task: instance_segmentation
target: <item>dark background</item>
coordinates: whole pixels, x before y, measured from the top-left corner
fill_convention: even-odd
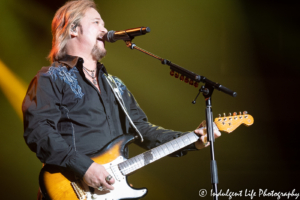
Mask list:
[[[299,119],[299,97],[298,93],[299,69],[299,32],[299,4],[286,1],[191,0],[185,1],[174,0],[130,1],[104,1],[96,0],[99,10],[108,30],[119,30],[149,25],[151,33],[134,39],[136,45],[223,85],[237,92],[238,96],[234,98],[218,91],[213,92],[213,108],[214,114],[247,110],[254,118],[254,124],[249,127],[242,126],[229,135],[225,133],[215,142],[215,151],[220,181],[219,188],[225,191],[253,190],[258,193],[259,189],[290,192],[294,189],[299,193],[299,133],[298,129]],[[23,85],[23,89],[18,90],[16,82],[0,73],[0,103],[1,107],[0,118],[0,155],[1,199],[35,199],[38,187],[38,174],[42,165],[26,145],[22,136],[23,130],[21,117],[17,114],[20,110],[22,98],[9,97],[15,92],[23,97],[30,81],[40,68],[49,64],[46,58],[51,48],[51,22],[55,12],[66,1],[52,0],[43,1],[33,0],[0,0],[0,59],[6,68],[10,70]],[[103,62],[110,73],[119,77],[132,92],[152,123],[171,129],[183,131],[194,130],[205,117],[205,104],[201,95],[195,105],[190,104],[198,90],[169,76],[169,69],[158,61],[135,50],[129,50],[121,40],[113,44],[106,44],[108,53]],[[165,158],[138,171],[129,177],[129,182],[136,187],[147,187],[150,191],[144,199],[202,199],[198,194],[200,189],[211,190],[210,175],[210,154],[207,148],[197,152],[191,152],[181,158]],[[145,151],[131,144],[130,151],[131,156]],[[239,199],[250,199],[250,197],[235,197]]]

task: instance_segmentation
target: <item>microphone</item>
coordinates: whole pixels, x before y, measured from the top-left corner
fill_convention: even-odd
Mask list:
[[[138,28],[134,28],[118,31],[114,31],[112,30],[106,33],[103,38],[105,41],[110,42],[112,43],[117,41],[118,40],[124,40],[126,41],[131,40],[136,36],[144,35],[145,34],[150,32],[150,28],[148,27],[136,27]]]

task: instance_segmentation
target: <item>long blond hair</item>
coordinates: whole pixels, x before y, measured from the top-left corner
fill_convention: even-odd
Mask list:
[[[96,6],[93,0],[73,0],[65,3],[65,5],[60,8],[56,13],[53,19],[52,24],[52,37],[53,35],[52,44],[52,48],[49,55],[48,54],[48,58],[51,62],[56,61],[66,55],[65,48],[67,41],[70,37],[69,31],[72,25],[75,27],[79,25],[80,21],[84,16],[85,13],[88,8],[92,8],[96,9]]]

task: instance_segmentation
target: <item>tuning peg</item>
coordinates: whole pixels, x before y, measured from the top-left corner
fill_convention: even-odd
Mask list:
[[[237,114],[237,112],[235,112],[234,111],[233,116],[236,116]]]
[[[239,116],[240,114],[239,118],[242,119],[243,117],[241,112],[239,112]]]
[[[230,115],[229,120],[232,120],[232,115],[233,114],[229,113],[229,117]]]
[[[179,73],[175,72],[175,78],[178,78],[179,77]]]
[[[198,82],[195,82],[194,84],[194,88],[195,86],[197,89],[198,85]]]
[[[244,116],[245,115],[249,113],[246,111],[243,112]]]
[[[174,76],[174,71],[172,69],[170,72],[171,77],[172,76]]]
[[[180,77],[180,81],[183,81],[184,80],[184,76],[182,74]]]
[[[226,117],[226,115],[227,114],[223,113],[224,117]]]
[[[192,85],[194,85],[194,81],[192,80],[190,80],[189,84]]]
[[[222,121],[221,116],[221,114],[218,114],[219,118],[218,121]]]

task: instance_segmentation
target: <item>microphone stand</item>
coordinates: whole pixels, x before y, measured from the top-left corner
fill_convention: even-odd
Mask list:
[[[144,53],[161,61],[162,65],[163,64],[169,65],[171,70],[170,75],[176,77],[174,78],[178,78],[181,73],[180,80],[195,86],[198,87],[198,83],[201,82],[205,83],[205,86],[201,86],[195,100],[191,103],[195,104],[198,96],[202,92],[205,99],[206,105],[206,110],[205,108],[206,116],[207,138],[210,143],[211,163],[211,181],[213,189],[213,196],[214,200],[218,200],[218,193],[217,187],[218,181],[217,164],[215,159],[214,150],[214,144],[215,140],[213,134],[213,119],[212,104],[211,100],[214,89],[221,91],[233,97],[237,97],[237,93],[217,83],[210,80],[203,76],[198,75],[173,63],[168,60],[164,59],[145,50],[137,46],[130,41],[135,37],[131,37],[131,40],[125,41],[127,47],[138,50]]]

